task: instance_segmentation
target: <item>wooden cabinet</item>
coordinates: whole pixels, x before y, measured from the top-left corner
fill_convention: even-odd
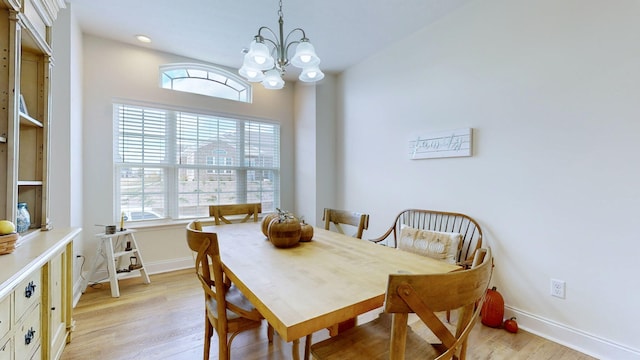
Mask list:
[[[72,270],[73,239],[80,233],[80,229],[68,228],[35,233],[23,244],[12,253],[0,256],[0,360],[47,359],[60,359],[65,346],[71,340],[72,318]]]
[[[0,0],[0,219],[7,219],[17,223],[17,203],[26,203],[30,214],[31,227],[21,234],[18,247],[12,254],[0,255],[0,360],[47,359],[59,359],[66,343],[70,341],[72,300],[73,249],[72,241],[80,229],[50,229],[48,218],[48,183],[50,110],[51,105],[50,76],[53,60],[51,45],[51,28],[60,8],[64,6],[64,0]]]
[[[51,27],[59,9],[65,3],[61,0],[0,0],[0,72],[0,175],[0,206],[0,219],[8,219],[16,222],[18,203],[23,202],[27,204],[31,218],[31,225],[27,233],[33,233],[48,228],[48,195],[49,133],[51,100],[50,91],[50,76],[53,60],[51,45]]]

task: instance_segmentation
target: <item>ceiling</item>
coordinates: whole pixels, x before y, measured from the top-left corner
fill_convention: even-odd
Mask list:
[[[237,68],[241,67],[243,56],[242,49],[247,47],[260,26],[267,26],[276,32],[278,27],[278,0],[111,0],[107,1],[85,0],[68,0],[83,32],[127,43],[138,45],[211,63]],[[283,0],[284,34],[298,27],[303,28],[322,61],[320,66],[323,71],[329,73],[338,73],[370,56],[399,38],[403,38],[436,21],[473,0]],[[143,44],[134,39],[136,34],[144,34],[152,39],[152,44]],[[289,67],[288,72],[298,73]]]

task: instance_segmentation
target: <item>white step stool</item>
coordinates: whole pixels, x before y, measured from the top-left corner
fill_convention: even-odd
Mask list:
[[[82,288],[82,293],[85,292],[90,280],[95,274],[100,265],[106,260],[107,270],[109,277],[112,297],[120,297],[118,281],[118,277],[134,271],[139,271],[144,283],[149,284],[150,280],[145,268],[143,260],[134,236],[136,230],[132,229],[122,231],[118,231],[114,234],[108,234],[104,233],[96,234],[100,241],[98,245],[91,269],[84,281]],[[129,255],[130,264],[125,268],[121,268],[121,258]],[[136,259],[135,264],[132,258]]]

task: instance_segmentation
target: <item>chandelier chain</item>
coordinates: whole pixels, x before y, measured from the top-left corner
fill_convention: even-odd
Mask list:
[[[279,9],[278,13],[279,17],[283,18],[281,17],[283,17],[282,4],[282,0],[280,0],[279,3]]]

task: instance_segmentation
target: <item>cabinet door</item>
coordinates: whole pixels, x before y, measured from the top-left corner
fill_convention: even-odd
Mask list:
[[[11,337],[7,337],[5,338],[0,340],[0,360],[12,360],[13,348],[12,339]]]
[[[65,272],[65,263],[64,259],[66,252],[52,258],[48,265],[49,269],[48,273],[49,277],[49,290],[48,302],[49,310],[49,343],[51,351],[52,359],[59,358],[66,342],[65,302],[65,298],[63,289]]]
[[[2,338],[9,332],[10,328],[11,315],[10,317],[11,311],[11,302],[10,304],[11,297],[7,295],[4,299],[0,300],[0,338]]]

